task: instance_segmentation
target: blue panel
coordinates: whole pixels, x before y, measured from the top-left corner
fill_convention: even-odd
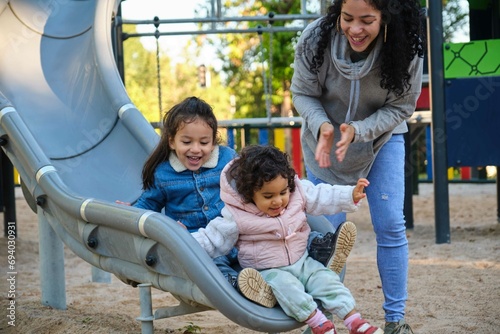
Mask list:
[[[235,149],[235,143],[234,128],[228,127],[227,130],[227,146],[231,148]]]
[[[445,86],[446,128],[448,167],[500,165],[500,77],[494,76],[492,77],[455,79],[447,80]]]
[[[269,143],[268,128],[260,128],[259,131],[259,144],[262,145],[266,145]]]

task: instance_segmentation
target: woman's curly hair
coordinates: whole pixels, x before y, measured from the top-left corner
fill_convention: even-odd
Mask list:
[[[411,87],[410,81],[409,66],[415,56],[423,57],[425,52],[425,28],[423,22],[422,11],[418,0],[363,0],[368,4],[381,11],[383,24],[387,24],[387,37],[381,51],[381,77],[380,86],[399,95]],[[329,44],[343,5],[348,0],[334,0],[327,12],[314,32],[319,36],[316,53],[312,61],[310,70],[317,73],[323,63],[325,50]]]
[[[253,197],[255,192],[260,190],[264,185],[264,183],[271,181],[280,176],[288,180],[288,185],[291,193],[295,190],[295,185],[294,178],[296,174],[294,169],[291,167],[289,155],[281,151],[277,148],[273,146],[263,145],[250,145],[242,149],[239,156],[233,163],[228,172],[230,179],[235,180],[236,189],[243,199],[245,203],[249,203],[253,202]]]

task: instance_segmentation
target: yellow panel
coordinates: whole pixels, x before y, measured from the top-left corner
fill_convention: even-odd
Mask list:
[[[14,168],[14,184],[16,185],[20,185],[20,179],[19,174],[17,170],[17,169]]]
[[[455,168],[451,167],[449,168],[448,169],[448,180],[453,180],[454,178],[454,169]]]
[[[274,130],[274,145],[281,150],[281,151],[286,152],[285,133],[285,129],[283,128],[279,128]]]

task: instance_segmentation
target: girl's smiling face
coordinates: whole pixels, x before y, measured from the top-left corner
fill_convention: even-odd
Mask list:
[[[189,170],[194,171],[198,170],[202,165],[208,161],[215,145],[213,139],[213,130],[205,121],[196,118],[193,122],[183,124],[177,131],[174,138],[170,140],[170,147],[176,154],[181,163]]]
[[[368,4],[367,0],[346,0],[342,6],[340,24],[342,30],[347,38],[352,49],[357,52],[363,52],[368,48],[377,37],[380,32],[382,23],[382,16],[381,12],[369,4]]]
[[[289,202],[290,194],[290,190],[288,186],[288,180],[279,175],[274,179],[268,182],[265,182],[262,188],[254,192],[253,201],[259,210],[271,217],[278,217],[287,206]]]

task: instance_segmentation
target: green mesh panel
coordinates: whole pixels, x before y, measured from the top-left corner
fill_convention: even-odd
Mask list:
[[[500,39],[493,40],[481,40],[464,43],[445,43],[443,51],[444,55],[444,75],[446,79],[457,78],[492,76],[500,76]]]

